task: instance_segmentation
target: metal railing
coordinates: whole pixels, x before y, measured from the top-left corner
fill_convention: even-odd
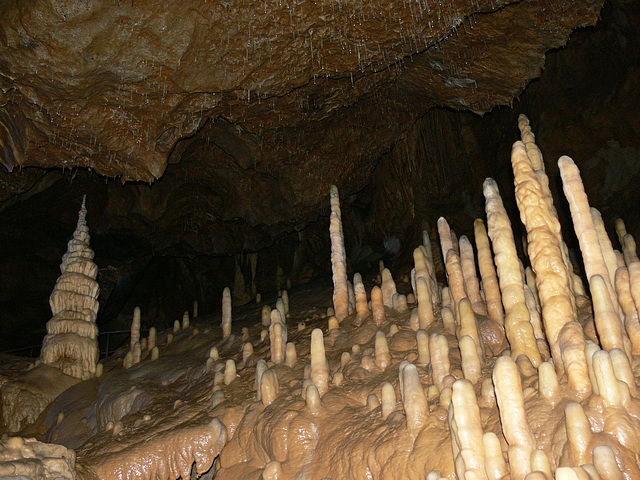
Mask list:
[[[115,331],[100,332],[98,338],[100,349],[100,359],[106,358],[124,345],[126,341],[130,338],[131,330],[119,330]],[[32,358],[36,358],[40,356],[41,344],[6,350],[4,350],[0,353],[4,353]],[[148,330],[141,330],[140,334],[148,334]]]

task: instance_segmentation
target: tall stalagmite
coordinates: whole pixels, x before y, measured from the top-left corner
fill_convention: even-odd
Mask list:
[[[40,360],[44,363],[58,368],[68,375],[78,378],[85,379],[94,377],[99,357],[99,349],[97,341],[98,328],[95,322],[99,306],[97,299],[99,294],[99,286],[96,280],[98,268],[93,261],[94,253],[89,244],[90,237],[85,218],[87,212],[84,198],[73,237],[68,243],[68,251],[64,254],[60,267],[62,274],[58,279],[50,298],[50,304],[53,316],[47,324],[47,334],[44,338]]]
[[[345,250],[338,190],[336,186],[332,185],[330,191],[330,199],[331,211],[330,224],[331,258],[334,288],[333,295],[333,300],[335,315],[339,322],[345,319],[349,313],[349,307],[346,266],[346,255]]]

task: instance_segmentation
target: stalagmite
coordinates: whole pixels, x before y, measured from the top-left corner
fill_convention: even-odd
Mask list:
[[[528,284],[524,284],[525,299],[534,333],[535,338],[538,340],[542,340],[546,341],[546,337],[543,328],[541,312],[538,309],[534,294]]]
[[[450,228],[448,223],[444,217],[440,217],[437,222],[437,226],[440,242],[441,249],[443,260],[446,265],[447,259],[447,253],[453,249],[453,242]]]
[[[474,384],[478,382],[482,375],[480,358],[477,351],[477,347],[472,337],[466,335],[459,338],[459,347],[461,354],[461,361],[464,378]]]
[[[497,185],[494,180],[489,178],[484,181],[483,190],[486,201],[486,208],[488,223],[488,231],[493,245],[503,303],[505,311],[505,331],[512,350],[512,355],[515,359],[521,354],[527,355],[536,367],[542,360],[534,336],[524,295],[523,282],[510,223],[498,191]]]
[[[605,445],[601,445],[594,448],[593,455],[594,460],[593,463],[602,480],[625,480],[625,477],[622,473],[616,461],[615,455],[611,447]]]
[[[522,142],[526,149],[526,153],[530,160],[534,170],[539,170],[544,171],[545,167],[540,150],[539,149],[535,142],[535,136],[532,131],[530,125],[529,120],[524,114],[520,114],[518,118],[518,126],[520,130]]]
[[[567,374],[568,382],[573,391],[580,399],[584,399],[588,397],[592,390],[592,384],[590,378],[586,354],[586,345],[582,328],[580,324],[574,320],[564,325],[559,335],[559,349],[561,353],[561,359]]]
[[[423,242],[422,246],[424,250],[423,251],[425,257],[427,270],[431,278],[429,282],[430,290],[432,297],[432,301],[435,307],[439,302],[438,287],[434,265],[432,245],[428,230],[423,230]]]
[[[590,445],[592,437],[592,433],[589,421],[582,407],[579,403],[571,402],[565,408],[566,427],[570,459],[572,465],[581,465],[593,462],[592,452]]]
[[[316,413],[319,411],[321,404],[321,400],[319,392],[315,385],[311,384],[306,389],[305,394],[306,402],[307,406],[312,413]]]
[[[189,328],[190,324],[190,320],[188,311],[185,311],[183,315],[182,323],[181,325],[182,329],[186,329]]]
[[[638,262],[639,260],[636,249],[636,243],[634,238],[631,234],[627,234],[624,236],[623,249],[623,253],[626,265],[628,265],[633,262]]]
[[[606,281],[601,275],[593,275],[589,280],[593,303],[594,320],[601,344],[604,349],[609,350],[616,348],[624,348],[622,325],[619,318],[614,309],[607,291]]]
[[[261,400],[264,406],[270,405],[277,397],[279,389],[279,385],[277,373],[272,369],[268,369],[261,375],[260,382],[260,394]]]
[[[382,282],[381,287],[383,299],[383,303],[385,307],[389,308],[393,307],[392,299],[393,295],[397,293],[396,285],[393,279],[391,272],[386,268],[382,272]]]
[[[600,245],[587,198],[578,168],[570,157],[562,156],[558,161],[564,192],[569,204],[575,232],[579,242],[587,278],[590,280],[592,276],[599,275],[603,278],[609,298],[616,314],[618,313],[617,303],[614,290],[610,280],[609,274]]]
[[[254,381],[254,386],[256,390],[256,401],[261,401],[261,386],[262,376],[265,371],[269,368],[267,363],[264,359],[260,359],[257,363],[255,372]]]
[[[391,361],[391,356],[390,354],[386,336],[383,331],[377,331],[375,338],[375,356],[376,364],[382,369],[384,369],[390,365]]]
[[[524,398],[519,373],[515,363],[510,357],[502,356],[496,360],[493,372],[493,379],[503,432],[508,445],[508,457],[511,470],[511,479],[516,480],[524,480],[525,476],[532,471],[531,466],[531,457],[536,446],[534,437],[528,424],[524,407]]]
[[[454,461],[458,478],[480,479],[486,479],[484,446],[483,441],[483,434],[479,408],[477,403],[476,396],[473,386],[468,380],[460,379],[453,384],[451,402],[449,410],[449,422],[453,440]]]
[[[280,314],[282,321],[285,322],[287,317],[287,313],[286,308],[284,302],[281,297],[277,299],[276,303],[275,308]]]
[[[563,259],[560,231],[560,226],[550,201],[545,199],[545,191],[533,169],[522,142],[516,142],[513,147],[511,156],[516,186],[516,196],[522,220],[527,229],[529,257],[535,272],[536,285],[546,332],[553,356],[556,360],[556,366],[559,371],[563,370],[558,340],[558,336],[564,325],[576,318],[570,286],[570,276]]]
[[[538,389],[543,398],[544,398],[553,405],[556,403],[560,387],[555,369],[552,363],[548,361],[541,363],[538,368],[538,372],[539,384]]]
[[[632,353],[635,355],[640,355],[640,318],[631,294],[629,274],[627,267],[624,266],[617,269],[615,277],[615,286],[618,298],[624,317],[624,326],[628,336],[632,345]]]
[[[371,292],[371,308],[373,315],[374,322],[379,326],[384,322],[386,317],[385,308],[383,302],[383,295],[382,291],[379,287],[375,286]]]
[[[421,277],[424,278],[428,288],[429,298],[433,306],[438,305],[437,294],[437,284],[435,280],[435,276],[431,259],[431,254],[429,250],[429,253],[423,245],[414,250],[413,254],[415,269],[412,279],[412,285],[417,296],[416,283],[417,279]]]
[[[286,344],[285,353],[285,364],[291,368],[293,368],[297,361],[297,354],[296,347],[294,343],[290,342]]]
[[[446,265],[446,271],[448,280],[449,290],[451,296],[452,306],[457,319],[459,320],[458,306],[460,301],[467,296],[464,285],[464,279],[460,263],[460,259],[457,253],[453,250],[449,250],[446,255],[447,260]]]
[[[418,304],[418,310],[419,328],[426,330],[435,320],[430,294],[427,282],[424,277],[416,277],[416,293]]]
[[[460,255],[460,259],[463,275],[466,294],[470,301],[474,312],[480,315],[487,315],[487,310],[480,294],[480,285],[476,273],[476,269],[474,257],[473,248],[468,238],[463,235],[459,239]]]
[[[477,351],[477,355],[479,359],[482,359],[484,355],[484,351],[481,337],[478,330],[478,326],[474,312],[470,301],[466,297],[460,301],[459,308],[460,327],[459,330],[458,337],[469,336],[473,341]]]
[[[324,339],[322,330],[318,329],[313,329],[311,336],[311,371],[310,378],[312,382],[316,387],[321,397],[329,390],[329,371],[325,354]]]
[[[152,327],[149,329],[149,333],[147,345],[147,348],[150,352],[156,346],[157,338],[157,331],[156,327]]]
[[[136,341],[136,343],[131,351],[132,355],[132,364],[134,365],[140,363],[141,357],[142,348],[140,343]]]
[[[60,267],[61,275],[58,279],[49,300],[53,316],[47,323],[47,334],[43,341],[40,359],[43,364],[58,368],[66,374],[77,378],[86,379],[94,376],[99,357],[99,349],[97,341],[98,328],[95,322],[99,306],[97,299],[99,294],[99,286],[96,280],[98,268],[93,261],[94,253],[89,244],[89,230],[85,219],[87,211],[83,198],[76,229],[68,245],[67,252],[63,255]]]
[[[416,435],[425,423],[429,410],[427,398],[425,397],[418,373],[417,369],[414,364],[408,363],[401,372],[402,380],[403,402],[407,422],[407,426],[412,435]]]
[[[354,287],[354,291],[356,299],[356,311],[357,317],[360,321],[364,320],[367,316],[371,314],[368,306],[368,302],[365,288],[362,279],[361,275],[359,273],[355,273],[353,279]]]
[[[329,331],[340,328],[339,322],[335,316],[330,316],[328,322],[328,329]]]
[[[441,392],[444,387],[444,379],[450,372],[449,349],[447,340],[445,336],[438,334],[433,334],[430,336],[429,347],[434,383]]]
[[[271,314],[271,324],[269,329],[271,360],[276,364],[283,363],[285,358],[286,338],[286,326],[282,320],[280,312],[274,309]]]
[[[133,350],[135,344],[140,341],[140,328],[141,324],[140,319],[141,312],[139,307],[135,307],[134,309],[132,322],[131,325],[131,330],[130,349]]]
[[[403,313],[408,310],[408,306],[407,297],[403,294],[395,293],[392,298],[392,309],[399,313]]]
[[[382,418],[386,420],[391,413],[395,410],[397,401],[395,391],[393,386],[390,382],[385,382],[382,386],[381,400],[382,414]]]
[[[474,234],[478,259],[478,267],[481,275],[487,310],[489,317],[500,325],[504,325],[504,313],[501,296],[500,289],[489,242],[485,226],[481,219],[476,219],[474,223]]]
[[[640,312],[640,261],[634,261],[627,265],[629,278],[630,292],[637,312]],[[640,327],[637,327],[632,324],[632,328],[635,332],[640,331]],[[626,329],[629,329],[628,325]],[[635,342],[638,342],[637,338]],[[631,332],[628,333],[631,335]]]
[[[618,268],[616,256],[610,239],[606,231],[602,217],[599,211],[592,207],[590,208],[593,224],[597,234],[604,261],[608,272],[611,285],[615,285],[615,272]],[[612,300],[616,299],[612,296]]]
[[[231,292],[229,288],[225,287],[223,291],[222,302],[222,326],[223,340],[228,339],[231,334],[232,326],[232,313]]]
[[[442,289],[441,295],[442,301],[442,307],[449,307],[451,308],[452,303],[452,299],[450,291],[448,287],[444,286]]]
[[[617,379],[627,384],[630,394],[635,397],[639,397],[639,394],[631,364],[629,359],[625,352],[621,349],[616,348],[609,351],[609,355],[613,366],[614,373]]]
[[[496,435],[492,432],[488,432],[483,434],[483,442],[485,457],[484,462],[485,466],[485,470],[488,480],[500,480],[507,476],[509,472],[508,466],[506,464],[503,457],[500,441]]]
[[[253,345],[249,342],[248,341],[243,344],[242,356],[242,360],[244,366],[247,362],[254,352]]]
[[[456,334],[456,327],[455,318],[452,310],[448,307],[443,307],[441,310],[441,314],[444,326],[447,331],[452,334]]]
[[[341,215],[338,190],[336,186],[332,185],[330,191],[330,203],[331,207],[330,226],[331,252],[331,259],[333,275],[333,302],[335,314],[340,322],[348,316],[348,307],[349,307],[347,286],[346,257],[342,227]]]
[[[603,397],[607,405],[617,407],[623,407],[624,397],[620,387],[620,383],[615,375],[611,359],[608,352],[602,350],[598,350],[593,355],[592,360],[594,373],[598,387],[599,395]]]
[[[237,373],[235,361],[231,359],[226,361],[224,375],[224,382],[227,386],[236,379]]]
[[[421,329],[416,332],[416,337],[418,353],[418,357],[417,361],[418,365],[426,365],[430,362],[429,343],[429,337],[426,331]]]

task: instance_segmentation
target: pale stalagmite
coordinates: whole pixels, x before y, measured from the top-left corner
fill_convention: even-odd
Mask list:
[[[419,325],[421,329],[427,329],[435,320],[432,303],[427,281],[424,277],[418,277],[416,280],[416,295],[418,303],[418,311]]]
[[[619,302],[624,315],[624,326],[628,336],[632,345],[632,351],[634,355],[640,354],[640,319],[631,293],[629,273],[628,268],[623,266],[617,269],[615,277],[615,286]]]
[[[452,299],[452,305],[457,317],[458,315],[458,304],[462,299],[467,297],[465,290],[463,274],[458,254],[451,248],[446,255],[447,262],[446,263],[446,270],[449,288]]]
[[[323,332],[319,329],[313,329],[311,337],[311,380],[318,390],[320,395],[323,396],[328,390],[329,376],[329,372],[326,359]]]
[[[460,260],[463,274],[465,289],[467,296],[471,302],[472,306],[474,312],[480,315],[487,315],[487,310],[480,294],[480,285],[477,277],[473,249],[471,243],[467,237],[463,235],[459,239],[460,256]]]
[[[343,232],[338,190],[336,186],[332,185],[330,191],[330,203],[331,207],[330,228],[331,252],[331,260],[333,275],[333,302],[335,314],[337,318],[340,322],[349,315],[349,307],[346,266],[346,257]]]
[[[575,232],[578,239],[584,262],[585,271],[588,279],[595,275],[600,275],[604,280],[607,292],[617,315],[617,301],[614,305],[615,294],[599,242],[597,232],[595,228],[589,204],[578,168],[570,157],[562,156],[558,161],[564,192],[569,204]]]
[[[488,314],[492,320],[501,325],[504,325],[504,313],[499,285],[488,236],[486,230],[484,223],[481,219],[474,220],[474,234],[477,251],[478,261],[478,266],[481,276]]]
[[[227,286],[223,291],[222,304],[222,325],[223,339],[227,339],[231,335],[232,323],[232,312],[231,291]]]
[[[479,408],[476,399],[476,395],[471,382],[461,379],[454,383],[452,389],[452,398],[450,406],[449,420],[452,436],[456,441],[452,442],[455,457],[459,457],[455,461],[458,478],[486,479],[485,464],[485,458],[482,427]]]
[[[453,249],[453,240],[452,240],[450,227],[447,221],[444,217],[440,217],[437,222],[437,225],[440,242],[441,250],[444,262],[446,263],[447,259],[446,256],[449,250]]]
[[[371,308],[373,316],[374,321],[377,325],[381,325],[384,321],[386,317],[385,307],[383,303],[383,295],[382,291],[380,287],[374,286],[371,292]]]
[[[516,364],[511,358],[503,356],[497,359],[493,372],[493,379],[496,391],[496,397],[498,404],[503,432],[508,445],[508,457],[511,470],[511,478],[515,480],[523,480],[527,474],[531,472],[531,456],[536,446],[535,440],[527,421],[524,405],[524,398],[520,378]]]
[[[363,283],[361,275],[355,272],[353,281],[354,285],[354,291],[356,299],[356,312],[357,316],[360,321],[364,320],[371,313],[368,305],[367,294]]]
[[[53,366],[73,377],[85,379],[94,376],[99,356],[99,350],[97,341],[98,329],[95,322],[97,317],[99,288],[96,278],[98,269],[93,261],[94,253],[89,244],[89,232],[85,217],[87,212],[83,198],[76,229],[72,238],[68,243],[68,250],[63,256],[60,268],[62,274],[58,279],[50,298],[50,304],[53,316],[47,324],[47,334],[43,341],[40,360],[45,364]]]
[[[511,160],[514,173],[516,197],[522,221],[527,230],[529,256],[535,275],[538,294],[541,303],[543,320],[553,355],[556,360],[558,369],[562,370],[558,336],[564,324],[575,318],[569,286],[569,276],[563,261],[560,240],[554,232],[555,225],[559,230],[559,223],[554,213],[544,199],[543,191],[532,167],[524,146],[520,141],[512,145]]]
[[[499,194],[497,185],[493,179],[488,178],[484,181],[483,190],[486,201],[486,207],[489,237],[492,241],[505,314],[505,329],[507,338],[511,346],[513,357],[517,358],[521,353],[527,355],[536,367],[542,360],[536,342],[531,324],[524,294],[523,282],[510,223]]]

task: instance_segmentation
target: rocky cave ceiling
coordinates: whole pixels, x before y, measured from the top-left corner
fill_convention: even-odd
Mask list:
[[[316,220],[327,213],[329,184],[338,184],[352,218],[345,230],[366,255],[366,245],[419,231],[422,219],[432,222],[434,213],[474,217],[482,206],[473,200],[485,175],[500,177],[502,169],[494,163],[507,123],[513,129],[513,111],[498,110],[482,119],[478,115],[517,101],[536,123],[552,160],[565,152],[603,161],[624,151],[632,164],[640,125],[630,112],[620,110],[637,86],[637,6],[633,3],[610,3],[601,11],[603,1],[378,1],[192,1],[167,5],[156,2],[4,2],[0,24],[0,143],[3,166],[0,176],[0,222],[5,250],[2,269],[4,325],[26,316],[46,318],[46,299],[42,311],[17,299],[37,291],[45,300],[57,276],[56,266],[73,225],[82,194],[88,193],[89,220],[99,267],[103,309],[117,313],[127,299],[108,299],[120,287],[128,297],[134,286],[169,272],[165,286],[144,287],[151,290],[219,299],[219,290],[233,279],[235,261],[198,262],[197,258],[264,251],[265,277],[275,278],[275,267],[281,263],[293,278],[294,251],[303,244],[310,259],[327,225]],[[581,97],[599,83],[609,87],[601,96]],[[529,88],[532,92],[518,100],[527,84],[541,75],[544,66],[549,73]],[[615,62],[613,70],[598,68],[598,57]],[[374,217],[383,230],[366,230]],[[581,122],[589,128],[570,130]],[[574,61],[585,67],[575,71]]]

